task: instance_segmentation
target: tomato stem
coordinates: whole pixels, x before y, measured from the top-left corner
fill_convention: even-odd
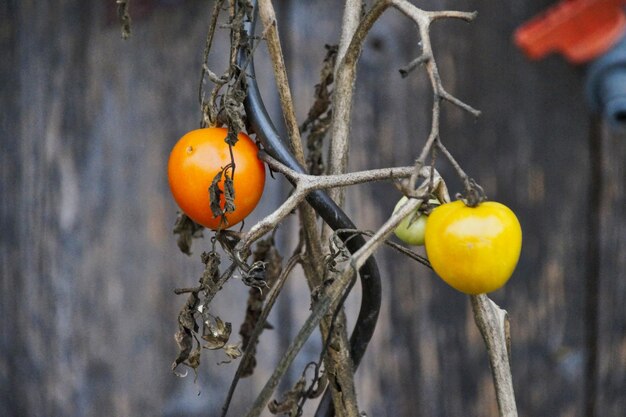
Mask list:
[[[474,179],[468,177],[465,187],[465,193],[464,200],[466,205],[470,207],[475,207],[487,199],[484,190],[480,185],[476,183]]]
[[[433,152],[437,149],[439,149],[456,171],[458,176],[464,185],[464,195],[457,195],[457,197],[463,200],[468,207],[475,207],[487,199],[484,190],[474,179],[469,177],[449,151],[438,138],[435,141],[435,147],[433,148]]]

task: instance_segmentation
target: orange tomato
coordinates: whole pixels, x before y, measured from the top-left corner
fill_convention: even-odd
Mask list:
[[[227,224],[222,223],[222,216],[214,217],[210,207],[209,188],[215,176],[231,162],[229,146],[224,140],[228,131],[224,128],[205,128],[191,131],[184,135],[176,144],[170,154],[168,165],[168,178],[171,191],[175,200],[183,212],[197,223],[214,230],[230,227],[240,222],[255,208],[261,197],[265,181],[265,168],[263,162],[257,158],[258,146],[246,135],[240,132],[237,142],[232,148],[236,168],[234,172],[233,182],[235,194],[234,200],[235,210],[225,214]],[[224,208],[225,199],[222,193],[220,199],[220,208]],[[218,187],[223,191],[223,176]]]

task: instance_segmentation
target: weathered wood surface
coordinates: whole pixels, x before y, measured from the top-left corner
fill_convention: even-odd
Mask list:
[[[117,25],[106,25],[107,10],[113,1],[6,1],[0,7],[0,127],[0,265],[1,271],[0,414],[6,416],[215,416],[235,367],[214,365],[223,357],[207,353],[197,381],[175,378],[168,369],[175,354],[176,313],[184,301],[170,290],[195,283],[201,270],[198,254],[209,242],[200,243],[191,259],[179,253],[170,231],[176,209],[168,194],[164,168],[170,147],[183,132],[198,125],[197,84],[211,2],[189,1],[158,7],[134,23],[131,41],[122,42]],[[548,4],[548,0],[515,4],[481,1],[464,2],[425,2],[424,7],[479,10],[476,23],[443,22],[434,26],[435,49],[446,89],[484,112],[478,120],[446,104],[441,137],[469,173],[484,185],[490,198],[509,204],[519,215],[525,232],[522,260],[509,285],[492,296],[511,316],[513,341],[512,367],[520,416],[587,416],[585,394],[597,387],[596,416],[621,417],[626,409],[626,172],[626,139],[604,132],[598,152],[590,152],[588,116],[583,97],[581,72],[556,57],[530,64],[514,48],[509,40],[515,26]],[[384,275],[384,305],[378,330],[358,373],[357,386],[361,407],[371,416],[496,416],[496,407],[486,354],[470,313],[470,300],[447,287],[426,270],[385,249],[377,255]],[[419,71],[402,80],[396,71],[419,53],[414,26],[393,10],[374,26],[359,64],[350,169],[411,164],[429,129],[430,89]],[[306,115],[324,52],[323,44],[337,42],[342,2],[290,2],[276,2],[299,117]],[[294,278],[271,321],[278,329],[263,334],[257,375],[241,384],[231,415],[240,415],[307,313],[308,299],[303,281]],[[387,183],[356,187],[347,191],[348,211],[362,229],[375,229],[391,211],[399,193]],[[585,364],[590,344],[586,338],[588,274],[598,269],[596,385],[586,382]],[[244,313],[247,289],[239,282],[229,283],[214,306],[237,326]],[[284,180],[270,181],[266,195],[250,223],[276,206],[289,190]],[[260,82],[278,118],[270,71],[260,58]],[[307,361],[316,357],[319,340],[313,340],[289,376],[293,381]],[[292,222],[280,230],[278,239],[289,254],[297,231]],[[599,162],[600,182],[594,182],[592,158]],[[459,186],[441,161],[454,192]],[[216,46],[213,63],[226,49]]]

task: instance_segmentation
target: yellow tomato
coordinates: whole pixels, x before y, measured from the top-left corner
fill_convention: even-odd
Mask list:
[[[521,250],[522,236],[521,226],[516,216],[508,207],[496,202],[484,202],[475,207],[468,207],[461,200],[442,205],[434,209],[427,220],[425,235],[425,247],[428,258],[437,275],[455,289],[468,294],[478,294],[490,292],[498,289],[506,283],[512,274],[517,264]]]

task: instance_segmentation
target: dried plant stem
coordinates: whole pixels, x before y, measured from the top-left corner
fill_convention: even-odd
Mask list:
[[[389,5],[387,0],[378,0],[364,17],[356,28],[344,28],[344,35],[353,34],[350,38],[343,38],[339,48],[340,52],[345,49],[343,56],[338,56],[332,100],[333,110],[327,174],[340,174],[346,171],[349,147],[350,116],[352,105],[354,86],[356,79],[356,67],[365,37],[374,23]],[[332,190],[328,193],[340,206],[343,202],[343,192],[338,189]],[[353,24],[354,16],[350,16],[345,19]],[[329,233],[327,228],[325,234]],[[349,44],[346,42],[350,39]]]
[[[389,240],[385,240],[385,244],[393,249],[423,265],[432,270],[430,263],[427,258],[407,248],[407,247]],[[375,233],[371,231],[366,231],[355,229],[340,229],[335,231],[335,233],[340,235],[345,233],[350,234],[358,234],[370,237],[371,238]]]
[[[342,30],[338,49],[337,64],[342,60],[354,34],[359,24],[362,13],[363,5],[362,0],[346,0],[345,3],[341,29]]]
[[[257,397],[251,409],[246,416],[249,417],[258,417],[266,406],[280,380],[287,370],[304,344],[308,339],[313,331],[319,326],[321,320],[330,310],[332,305],[339,300],[343,291],[350,282],[350,278],[344,279],[342,275],[341,279],[337,279],[315,305],[311,314],[286,352],[281,358],[269,379]]]
[[[331,189],[330,195],[340,204],[344,196],[339,187],[387,179],[411,178],[402,186],[404,193],[414,198],[410,199],[391,216],[350,259],[315,302],[311,314],[282,358],[256,400],[247,417],[256,417],[262,412],[278,383],[312,332],[344,297],[354,281],[356,272],[385,241],[394,228],[432,193],[437,194],[441,201],[449,201],[447,190],[437,171],[431,166],[426,166],[426,159],[439,151],[449,160],[468,189],[474,188],[473,183],[440,140],[440,124],[441,102],[446,101],[475,116],[479,116],[480,112],[446,91],[442,84],[430,37],[430,24],[441,19],[459,19],[471,22],[477,14],[454,11],[424,11],[407,0],[379,0],[360,18],[360,0],[347,0],[334,82],[332,123],[327,176],[314,176],[297,173],[265,155],[261,156],[274,170],[283,174],[296,186],[293,194],[275,211],[255,225],[239,242],[236,252],[245,253],[254,242],[271,230],[294,209],[303,202],[309,192],[321,189]],[[377,20],[390,7],[394,7],[417,24],[422,49],[421,54],[400,71],[404,77],[423,64],[428,75],[433,91],[433,102],[431,128],[429,135],[413,167],[365,171],[345,174],[349,148],[350,118],[356,75],[356,66],[366,35]],[[509,359],[509,339],[507,314],[485,295],[471,296],[475,320],[487,347],[501,417],[517,417]],[[272,59],[291,144],[299,162],[303,163],[304,159],[275,23],[271,0],[260,0],[261,16],[266,29],[268,46]],[[322,271],[314,264],[320,260],[321,251],[315,230],[315,219],[312,211],[306,212],[303,208],[301,212],[307,245],[314,252],[304,263],[307,276],[314,280],[321,280]],[[355,400],[346,415],[356,416],[356,396],[348,392],[350,401]],[[325,228],[321,238],[328,238],[330,230]],[[353,375],[347,375],[346,380],[351,381]],[[416,188],[421,178],[425,180]],[[344,403],[338,410],[345,410]],[[342,363],[338,357],[336,363]]]
[[[478,118],[480,112],[447,92],[443,87],[434,55],[430,35],[430,26],[432,22],[446,18],[451,18],[472,21],[477,16],[476,12],[440,11],[433,12],[422,10],[406,0],[390,0],[394,7],[403,13],[417,24],[422,46],[422,54],[400,71],[403,76],[407,76],[409,72],[421,65],[425,65],[433,91],[432,125],[429,136],[415,164],[415,172],[403,191],[409,195],[416,184],[419,170],[425,163],[426,159],[433,149],[435,142],[439,140],[439,125],[441,101],[446,100]]]
[[[290,142],[290,146],[299,164],[305,167],[305,158],[295,112],[291,91],[289,86],[285,63],[276,23],[276,16],[271,0],[259,0],[259,12],[264,28],[264,33],[274,72],[281,104]],[[314,210],[307,204],[301,204],[299,208],[300,217],[304,231],[307,250],[308,254],[315,259],[322,259],[323,254],[317,229],[317,222]],[[312,285],[317,286],[322,282],[323,271],[319,262],[309,262],[305,259],[303,263],[307,279],[312,280]],[[313,265],[312,269],[308,265]]]
[[[276,18],[274,9],[270,0],[259,0],[259,15],[263,24],[266,35],[266,42],[270,55],[278,90],[282,111],[290,141],[290,145],[291,149],[299,163],[304,166],[305,160],[299,129],[295,113],[291,92],[289,85],[284,58],[276,24]]]
[[[430,26],[432,22],[440,19],[449,18],[459,19],[467,21],[472,21],[477,16],[476,12],[440,11],[433,12],[422,10],[406,0],[390,0],[394,7],[411,19],[418,25],[422,48],[422,58],[417,58],[425,64],[435,95],[452,103],[476,116],[480,116],[480,111],[477,110],[448,93],[443,87],[434,55],[430,38]]]
[[[508,317],[506,311],[500,308],[484,294],[470,297],[476,324],[480,331],[486,345],[493,377],[500,417],[517,417],[517,413],[510,366],[510,334]]]
[[[430,153],[436,140],[439,138],[440,104],[440,100],[435,96],[434,98],[432,111],[431,128],[429,135],[423,148],[415,164],[415,169],[410,179],[408,186],[403,190],[405,194],[410,194],[415,187],[416,183],[417,183],[420,170],[425,164],[426,159]]]
[[[330,285],[313,306],[311,314],[286,352],[282,357],[271,376],[256,399],[247,417],[255,417],[259,416],[272,395],[278,383],[312,332],[319,324],[323,316],[330,312],[332,307],[343,297],[344,293],[350,286],[356,276],[356,272],[373,253],[378,248],[383,245],[387,237],[401,221],[423,202],[419,199],[411,199],[390,217],[363,247],[352,256],[346,266],[334,279]],[[443,198],[447,197],[447,191],[438,173],[434,170],[436,177],[432,179],[427,176],[432,171],[424,168],[424,173],[427,178],[419,188],[425,198],[430,193],[433,183],[435,187],[435,192]]]
[[[342,22],[342,30],[339,43],[335,71],[336,76],[335,87],[332,98],[333,104],[333,115],[328,160],[328,174],[338,174],[346,171],[349,142],[348,138],[350,117],[343,119],[337,113],[350,112],[355,77],[351,78],[347,76],[340,77],[339,74],[344,71],[345,66],[343,60],[352,39],[359,25],[363,5],[362,0],[346,0]],[[330,190],[329,195],[342,207],[344,198],[342,189]],[[357,66],[353,66],[354,71]]]
[[[433,112],[431,133],[415,165],[415,171],[408,184],[403,191],[411,196],[418,179],[418,174],[439,135],[440,101],[446,100],[478,117],[480,112],[447,92],[443,87],[434,55],[430,38],[430,26],[433,21],[446,18],[451,18],[472,21],[476,16],[475,12],[470,13],[454,11],[437,11],[433,12],[422,10],[406,0],[378,0],[362,18],[342,59],[338,60],[333,98],[333,122],[331,132],[331,141],[329,151],[329,166],[328,173],[344,173],[347,161],[349,129],[354,83],[356,79],[356,67],[365,37],[373,25],[388,7],[392,6],[396,8],[416,23],[419,29],[422,47],[422,55],[414,60],[408,67],[407,72],[421,64],[425,64],[433,90],[434,96]],[[342,201],[343,195],[338,189],[329,194],[338,201]],[[325,230],[324,238],[329,232]]]
[[[410,199],[394,213],[392,215],[357,252],[352,255],[351,260],[352,267],[357,269],[361,267],[364,263],[387,238],[390,234],[397,226],[402,219],[414,212],[422,203],[423,199],[427,198],[431,193],[435,193],[441,201],[449,201],[449,195],[441,177],[437,171],[428,167],[422,167],[422,173],[426,180],[417,188],[416,193],[420,198]],[[433,175],[432,179],[429,175]]]
[[[251,354],[266,323],[268,317],[274,305],[276,300],[282,289],[286,280],[296,265],[303,260],[300,254],[294,254],[288,261],[285,267],[267,295],[267,299],[260,316],[257,321],[249,340],[248,345],[240,361],[222,409],[222,417],[227,415],[228,409],[242,372],[243,365],[247,362],[247,359]]]
[[[455,170],[457,174],[462,181],[466,189],[470,187],[470,178],[461,167],[460,165],[446,147],[439,141],[437,141],[437,147],[448,160]]]
[[[283,113],[288,132],[291,148],[297,160],[301,166],[305,166],[305,159],[299,130],[295,114],[294,106],[288,80],[285,63],[279,36],[276,25],[275,12],[271,0],[259,0],[259,12],[264,28],[266,42],[272,63]],[[307,251],[314,259],[322,259],[323,254],[317,229],[317,222],[314,210],[307,204],[301,204],[299,212],[305,236]],[[304,267],[308,279],[312,281],[312,285],[316,286],[321,283],[323,272],[320,264],[316,262],[308,262],[305,258]],[[310,269],[309,265],[314,265]]]
[[[275,12],[270,0],[259,0],[259,13],[266,32],[266,40],[273,67],[283,113],[292,151],[300,164],[305,167],[305,159],[299,130],[288,80],[284,58],[277,28]],[[322,325],[322,333],[334,338],[336,349],[331,349],[326,359],[327,371],[335,377],[331,379],[331,387],[335,401],[344,403],[344,407],[338,410],[338,417],[356,417],[358,413],[356,402],[348,335],[346,330],[344,313],[337,316],[337,323],[334,327],[334,336],[327,333],[332,326],[332,318],[324,319]],[[311,288],[316,288],[322,284],[323,274],[322,264],[318,260],[324,258],[314,210],[306,203],[301,203],[299,212],[304,232],[306,248],[310,255],[305,260],[304,271]]]
[[[258,155],[275,171],[283,174],[291,181],[295,183],[307,183],[313,189],[323,189],[361,184],[373,181],[385,180],[405,177],[409,175],[409,171],[413,167],[398,167],[377,169],[334,175],[329,175],[317,176],[299,173],[282,164],[263,152]]]
[[[344,174],[340,175],[316,176],[298,173],[286,167],[264,153],[260,153],[260,157],[268,163],[273,169],[286,175],[295,184],[295,189],[289,198],[276,210],[253,226],[245,235],[238,245],[237,252],[243,253],[257,240],[276,227],[278,223],[296,208],[306,197],[308,193],[315,190],[346,186],[375,181],[404,178],[409,177],[413,172],[413,167],[404,167],[388,169],[381,169]],[[430,172],[422,171],[425,176],[430,175]]]

